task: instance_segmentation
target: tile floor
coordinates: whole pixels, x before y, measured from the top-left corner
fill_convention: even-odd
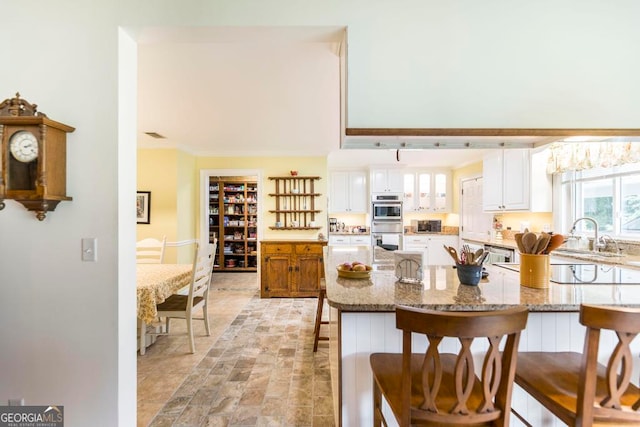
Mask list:
[[[313,326],[317,301],[315,298],[295,299],[260,299],[256,273],[214,273],[210,295],[210,306],[211,337],[205,336],[203,322],[196,320],[196,354],[189,354],[186,335],[159,337],[156,343],[149,347],[145,356],[138,356],[138,426],[334,426],[327,343],[321,342],[317,353],[313,353]],[[184,323],[177,320],[171,325],[174,333],[185,329]]]

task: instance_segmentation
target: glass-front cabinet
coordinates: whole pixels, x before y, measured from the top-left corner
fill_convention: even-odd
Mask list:
[[[447,213],[451,211],[451,171],[447,170],[406,170],[403,177],[404,187],[404,212],[437,213]]]

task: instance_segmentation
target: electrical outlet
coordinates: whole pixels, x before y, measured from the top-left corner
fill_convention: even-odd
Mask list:
[[[24,398],[16,398],[14,399],[9,399],[8,401],[8,405],[11,406],[23,406],[25,405],[25,401]]]

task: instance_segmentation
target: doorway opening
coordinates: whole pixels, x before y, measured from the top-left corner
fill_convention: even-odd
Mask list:
[[[259,264],[259,248],[258,242],[262,234],[260,213],[261,199],[261,172],[256,170],[202,170],[201,175],[201,204],[202,208],[201,229],[202,240],[208,239],[209,243],[218,242],[214,262],[214,272],[236,272],[257,273]]]

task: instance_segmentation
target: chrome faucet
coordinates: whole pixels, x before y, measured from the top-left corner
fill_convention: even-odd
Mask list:
[[[598,253],[598,249],[606,247],[606,242],[599,240],[598,231],[598,224],[596,220],[590,217],[582,217],[575,220],[569,234],[573,235],[576,230],[576,224],[583,220],[592,222],[594,226],[594,236],[593,251]]]
[[[603,247],[607,245],[607,239],[615,245],[615,253],[619,255],[621,253],[619,245],[617,241],[609,235],[604,235],[600,237],[601,244],[602,242]]]

